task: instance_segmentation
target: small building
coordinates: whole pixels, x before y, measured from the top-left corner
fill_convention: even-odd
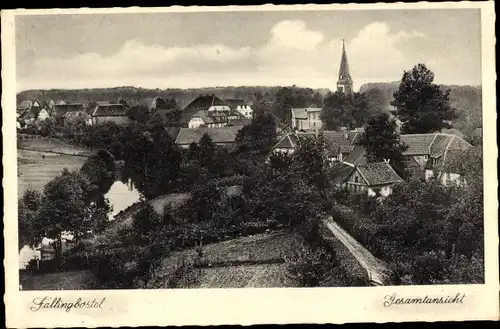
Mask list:
[[[37,101],[28,101],[23,103],[18,107],[18,119],[26,125],[32,125],[43,121],[50,117],[50,109],[47,103],[43,103],[43,106]],[[24,109],[20,114],[19,112]]]
[[[56,104],[53,106],[52,115],[57,118],[64,118],[67,113],[86,113],[85,109],[84,104],[80,103],[75,103],[73,104],[67,103],[63,104]]]
[[[456,135],[440,133],[432,133],[428,134],[405,134],[400,136],[402,140],[409,148],[402,154],[406,157],[411,158],[418,164],[418,167],[413,164],[413,170],[417,175],[422,176],[427,180],[436,177],[441,180],[445,186],[451,181],[460,181],[460,175],[450,172],[446,172],[447,165],[453,158],[455,154],[459,154],[469,149],[472,145],[460,137]],[[412,163],[411,159],[407,159],[407,162]]]
[[[70,111],[65,113],[63,117],[65,125],[73,123],[77,121],[78,120],[83,120],[87,126],[92,124],[92,119],[90,115],[87,112],[83,111]]]
[[[202,125],[202,121],[198,120],[190,121],[195,115],[199,115],[200,111],[203,111],[206,115],[209,110],[213,113],[218,112],[224,112],[229,113],[231,109],[223,100],[219,98],[214,95],[200,95],[186,106],[182,112],[180,120],[181,127],[189,127],[194,128],[198,127]],[[191,121],[191,126],[189,126],[190,122]]]
[[[230,126],[232,127],[211,128],[207,127],[189,128],[180,128],[175,141],[175,144],[184,149],[188,149],[192,143],[199,143],[202,136],[206,133],[211,137],[212,141],[215,145],[231,148],[234,146],[236,139],[237,133],[243,127],[239,126]]]
[[[254,110],[253,112],[252,105],[254,105],[250,102],[247,102],[243,99],[224,99],[224,102],[233,110],[235,110],[243,116],[244,118],[251,119],[253,118]]]
[[[307,132],[317,132],[321,129],[322,125],[322,121],[320,116],[322,109],[315,107],[311,107],[307,108],[291,108],[292,118],[292,128],[295,132],[295,130]]]
[[[97,105],[92,114],[92,124],[103,124],[107,122],[112,122],[118,125],[128,125],[132,123],[132,119],[128,116],[128,108],[121,104],[103,104]]]
[[[402,178],[396,173],[389,163],[383,162],[379,163],[371,163],[363,165],[357,165],[343,184],[347,190],[352,191],[357,193],[364,192],[368,193],[369,196],[375,196],[379,195],[383,197],[386,197],[392,193],[392,185],[403,182]]]
[[[327,175],[330,182],[337,188],[341,188],[345,187],[348,180],[352,173],[355,169],[355,166],[345,163],[339,162],[335,162],[337,163],[333,163],[327,171]]]

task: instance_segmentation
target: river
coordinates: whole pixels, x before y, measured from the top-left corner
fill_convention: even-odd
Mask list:
[[[110,220],[119,212],[125,209],[131,205],[139,201],[140,195],[138,191],[129,184],[124,183],[121,181],[117,180],[113,182],[105,196],[109,201],[110,204],[113,208],[112,212],[109,214]],[[25,246],[20,250],[19,264],[20,268],[24,268],[28,261],[36,257],[40,258],[40,252],[29,247],[29,246]],[[44,238],[41,244],[48,244],[51,240]]]

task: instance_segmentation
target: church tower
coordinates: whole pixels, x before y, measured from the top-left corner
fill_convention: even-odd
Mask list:
[[[349,68],[345,48],[344,39],[343,41],[343,46],[340,66],[338,82],[337,83],[337,91],[349,95],[353,93],[353,83],[352,79],[350,75]]]

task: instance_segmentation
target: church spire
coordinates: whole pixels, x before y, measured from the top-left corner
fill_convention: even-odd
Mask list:
[[[345,48],[345,43],[343,38],[342,43],[342,51],[340,67],[339,72],[339,76],[337,84],[337,91],[346,94],[352,94],[353,91],[352,88],[353,83],[350,75],[348,62],[346,53]]]

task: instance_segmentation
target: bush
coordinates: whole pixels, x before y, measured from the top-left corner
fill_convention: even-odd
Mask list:
[[[323,248],[318,248],[314,251],[304,245],[303,247],[296,250],[294,256],[285,259],[287,267],[287,273],[292,279],[297,281],[302,287],[315,287],[319,286],[322,280],[326,279],[334,267],[335,263],[334,257]]]

